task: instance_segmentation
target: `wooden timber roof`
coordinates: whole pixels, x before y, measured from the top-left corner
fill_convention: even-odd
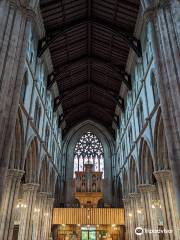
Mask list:
[[[62,103],[64,113],[60,120],[60,125],[65,120],[68,128],[73,126],[80,121],[87,119],[91,119],[101,123],[107,128],[111,129],[113,120],[117,125],[114,114],[117,103],[123,111],[123,99],[117,95],[123,83],[129,89],[131,89],[130,77],[125,71],[126,61],[131,47],[140,58],[141,54],[141,48],[139,40],[134,38],[133,34],[139,8],[139,0],[41,0],[40,5],[43,19],[45,24],[46,36],[39,41],[38,55],[41,56],[45,50],[49,47],[54,67],[54,72],[48,76],[48,87],[49,89],[56,80],[59,88],[59,95],[55,100],[54,108],[57,109],[59,103]]]

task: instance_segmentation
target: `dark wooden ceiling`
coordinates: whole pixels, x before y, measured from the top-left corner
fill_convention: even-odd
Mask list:
[[[54,68],[54,72],[48,79],[49,88],[55,80],[58,84],[60,97],[56,100],[62,103],[64,114],[61,118],[61,123],[66,120],[67,128],[70,128],[80,121],[87,119],[91,119],[101,123],[107,128],[111,129],[113,120],[115,122],[114,114],[117,103],[123,110],[123,100],[118,98],[119,89],[124,83],[128,87],[129,82],[124,78],[126,63],[130,47],[132,47],[138,55],[138,48],[136,49],[137,42],[133,45],[135,40],[133,37],[134,28],[137,17],[139,6],[139,0],[40,0],[41,11],[44,21],[46,32],[46,37],[40,41],[39,48],[39,55],[43,54],[44,50],[49,46]]]

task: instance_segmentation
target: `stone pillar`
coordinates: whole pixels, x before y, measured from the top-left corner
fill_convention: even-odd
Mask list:
[[[162,170],[158,171],[155,171],[154,174],[157,180],[158,186],[159,195],[162,209],[164,225],[164,228],[169,230],[173,230],[173,232],[169,234],[165,234],[165,238],[168,240],[178,240],[180,235],[180,223],[177,210],[177,205],[176,205],[174,189],[173,187],[172,174],[170,170]]]
[[[134,236],[133,239],[135,239],[138,237],[135,234],[135,229],[138,227],[142,227],[143,229],[144,225],[144,220],[143,215],[144,213],[142,208],[141,199],[141,194],[139,193],[130,193],[129,196],[131,203],[132,215],[133,223],[133,227],[132,232]],[[141,236],[141,239],[145,239],[143,237],[145,236]]]
[[[50,197],[48,197],[47,200],[47,212],[45,217],[47,217],[47,223],[46,232],[45,239],[49,240],[51,235],[51,231],[52,219],[53,208],[54,198]]]
[[[0,220],[0,239],[3,240],[11,239],[13,234],[14,220],[14,208],[16,207],[19,190],[21,178],[22,178],[24,171],[23,171],[16,169],[9,169],[8,172],[6,179],[6,190],[4,193],[3,197],[1,213]]]
[[[126,230],[125,235],[125,240],[131,240],[131,216],[132,212],[131,214],[130,204],[130,200],[127,196],[127,198],[123,199],[125,214],[125,226]]]
[[[180,85],[180,50],[179,45],[180,33],[180,29],[178,25],[179,20],[180,4],[179,0],[161,0],[157,1],[153,0],[146,0],[148,3],[148,8],[144,10],[144,16],[149,22],[151,30],[150,37],[151,38],[154,61],[156,68],[157,83],[162,112],[164,127],[167,143],[168,153],[171,165],[173,179],[174,189],[176,194],[176,198],[179,215],[180,218],[180,139],[180,103],[179,105],[180,99],[179,87]]]
[[[23,208],[21,212],[20,223],[19,229],[18,240],[30,240],[31,238],[32,233],[33,229],[33,216],[35,208],[36,195],[39,185],[34,183],[28,183],[23,185],[23,204],[27,205],[26,206],[26,208]]]
[[[141,184],[137,187],[139,187],[141,194],[141,198],[143,206],[144,218],[144,227],[147,229],[157,230],[158,228],[158,223],[156,213],[152,207],[153,202],[157,197],[157,191],[155,186],[150,184]],[[146,233],[145,235],[145,239],[150,240],[158,240],[159,238],[158,234],[150,234]]]
[[[33,239],[45,239],[43,238],[44,234],[43,230],[44,222],[44,214],[46,211],[46,206],[47,198],[48,194],[45,192],[38,192],[36,198],[36,202],[34,211],[33,224]]]
[[[6,176],[7,174],[11,148],[15,126],[18,109],[20,94],[24,71],[29,34],[30,34],[30,25],[29,16],[34,11],[28,6],[22,6],[30,3],[30,1],[10,0],[2,0],[0,3],[0,12],[3,17],[0,16],[0,30],[1,28],[0,35],[0,137],[0,204],[0,208],[2,203],[2,199]]]

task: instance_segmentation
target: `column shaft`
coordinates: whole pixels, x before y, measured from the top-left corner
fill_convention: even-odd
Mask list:
[[[157,230],[158,228],[158,223],[156,214],[155,209],[152,209],[152,204],[157,195],[156,187],[154,185],[146,184],[140,184],[139,187],[141,194],[141,198],[144,210],[143,209],[144,215],[144,226],[146,229],[153,230]],[[145,235],[145,239],[150,240],[158,240],[159,238],[158,234],[152,234],[146,233]]]
[[[5,240],[10,239],[12,238],[14,223],[14,216],[15,212],[14,210],[16,206],[18,195],[19,191],[20,181],[24,172],[20,170],[14,169],[9,169],[8,172],[8,174],[6,178],[6,190],[3,195],[2,207],[1,211],[0,226],[0,239]]]
[[[152,7],[153,11],[146,11],[145,14],[149,21],[151,29],[151,38],[154,61],[156,67],[157,81],[162,112],[164,127],[167,143],[169,159],[170,159],[173,179],[174,188],[176,193],[176,198],[179,215],[180,216],[180,120],[180,96],[179,92],[180,78],[180,67],[179,69],[180,61],[180,52],[179,45],[180,31],[177,24],[178,20],[178,16],[180,11],[180,5],[179,1],[175,0],[168,1],[162,0],[157,8],[155,3]],[[150,1],[153,3],[154,1]]]
[[[178,215],[177,210],[177,205],[176,205],[174,189],[173,188],[172,175],[170,170],[163,170],[159,171],[153,172],[157,180],[158,184],[159,195],[161,203],[163,216],[164,224],[164,228],[169,230],[173,230],[173,232],[169,234],[165,234],[166,239],[174,240],[178,240],[180,233],[178,229],[179,229],[180,224]]]
[[[35,208],[35,203],[37,190],[39,185],[37,184],[30,183],[28,184],[24,184],[23,187],[23,202],[26,206],[26,208],[22,209],[20,221],[19,232],[18,236],[18,240],[30,240],[32,239],[33,225],[33,216]]]

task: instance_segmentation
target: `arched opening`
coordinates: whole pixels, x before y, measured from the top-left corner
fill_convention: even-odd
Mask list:
[[[123,197],[124,199],[128,197],[129,191],[129,182],[128,175],[126,169],[124,169],[122,175],[122,181],[123,185],[122,183],[123,187],[122,189],[123,193]]]
[[[139,181],[137,169],[135,159],[132,157],[131,156],[130,163],[130,181],[131,185],[130,192],[133,193],[137,193],[138,191],[138,187]]]
[[[153,95],[154,102],[155,106],[159,100],[159,96],[158,92],[157,83],[155,76],[155,75],[153,72],[151,75],[151,83]]]
[[[27,89],[28,83],[28,72],[26,71],[24,75],[23,82],[22,83],[20,97],[23,104],[25,101]]]
[[[158,115],[157,120],[155,131],[154,143],[155,149],[155,158],[157,159],[155,167],[155,170],[165,170],[170,169],[169,159],[168,154],[166,138],[164,131],[163,118],[162,120],[161,111]]]
[[[88,120],[81,123],[75,127],[70,131],[69,131],[64,140],[63,155],[64,159],[63,160],[66,164],[66,172],[65,187],[66,191],[65,194],[66,198],[65,200],[68,205],[74,205],[75,201],[74,172],[78,169],[83,170],[83,157],[85,161],[93,161],[97,163],[96,169],[104,171],[102,188],[103,194],[103,198],[104,202],[108,205],[112,204],[112,174],[111,169],[112,159],[114,148],[114,143],[112,138],[108,131],[103,127],[97,123],[93,121]],[[86,143],[84,146],[85,151],[89,151],[89,155],[82,151],[81,150],[82,144],[77,144],[83,135],[82,140]],[[90,141],[88,147],[87,146],[86,136],[88,132],[89,134],[88,138],[91,138],[93,142]],[[92,147],[91,143],[95,145],[95,150],[91,151],[90,146]],[[75,154],[80,152],[79,161]]]
[[[152,157],[150,149],[146,141],[144,140],[142,140],[140,151],[140,163],[141,183],[146,184],[153,184],[157,181],[156,180],[153,174],[154,170],[153,158]]]
[[[40,173],[39,180],[40,188],[39,186],[39,191],[42,192],[48,192],[49,176],[49,167],[47,157],[45,157],[42,162]]]
[[[11,149],[11,155],[9,163],[9,169],[18,169],[22,170],[23,166],[22,165],[23,160],[23,156],[24,138],[23,127],[22,125],[20,112],[18,112],[18,116],[16,120],[15,131],[14,133],[14,137]]]
[[[41,112],[41,107],[39,102],[37,98],[35,105],[34,118],[34,122],[37,129],[39,129],[40,124]]]

